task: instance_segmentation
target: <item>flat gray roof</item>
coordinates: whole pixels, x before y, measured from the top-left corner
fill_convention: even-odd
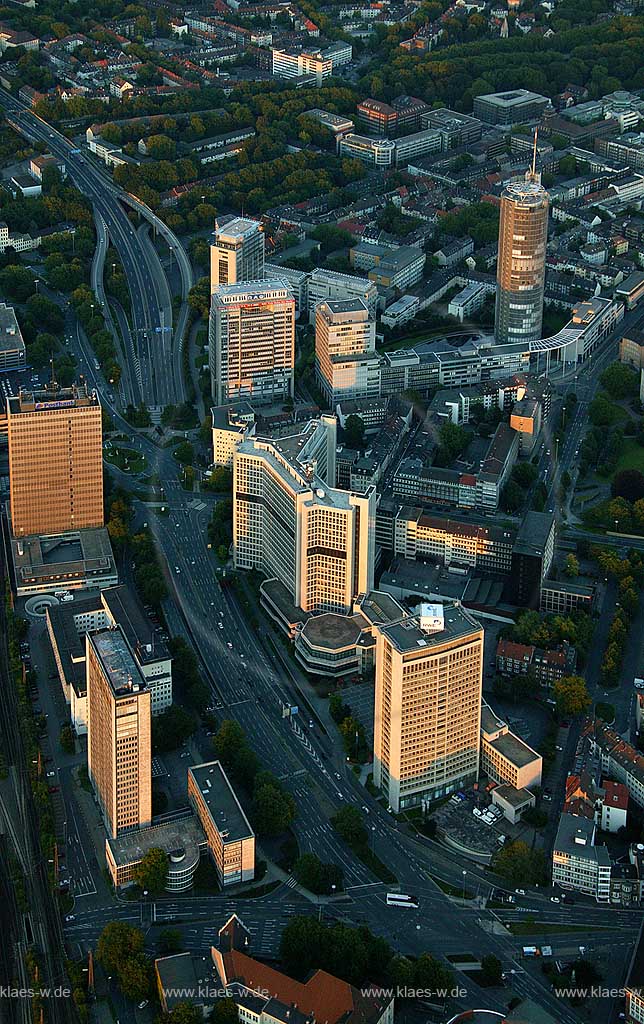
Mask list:
[[[545,513],[533,511],[528,511],[520,524],[514,547],[515,552],[534,556],[543,555],[547,541],[554,524],[554,515],[550,513]]]
[[[303,633],[312,645],[330,650],[342,649],[357,643],[365,623],[361,616],[346,616],[330,612],[310,617],[304,626]]]
[[[191,766],[188,770],[201,794],[216,827],[221,835],[226,834],[226,838],[229,842],[253,837],[254,833],[219,761],[214,761]]]
[[[538,758],[540,756],[512,732],[508,732],[501,735],[489,744],[494,748],[503,756],[518,768],[523,767]]]
[[[482,632],[482,627],[458,604],[447,604],[443,604],[444,625],[443,629],[434,633],[426,632],[420,628],[420,615],[415,615],[381,627],[382,632],[398,651],[404,654],[428,648],[475,633]]]
[[[131,649],[121,628],[109,629],[89,635],[90,642],[97,654],[107,678],[116,696],[121,696],[134,692],[139,692],[145,689],[146,683],[135,660]]]
[[[157,847],[161,849],[178,864],[180,856],[187,867],[198,862],[201,849],[206,847],[207,841],[202,827],[196,816],[190,814],[183,818],[131,832],[124,832],[115,838],[107,837],[106,842],[117,867],[139,862],[147,851]]]

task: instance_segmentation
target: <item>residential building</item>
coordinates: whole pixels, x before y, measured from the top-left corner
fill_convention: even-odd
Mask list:
[[[240,1020],[247,1024],[298,1024],[302,1021],[319,1021],[328,1024],[394,1024],[394,998],[392,993],[383,989],[377,995],[375,987],[356,988],[325,971],[317,970],[304,982],[296,981],[266,964],[253,959],[244,952],[235,948],[223,951],[212,946],[211,952],[218,979],[218,987],[226,991],[235,1002]]]
[[[458,319],[461,323],[470,317],[481,309],[485,302],[488,294],[487,289],[483,283],[475,282],[471,282],[463,289],[451,298],[448,305],[448,313]]]
[[[368,271],[369,279],[382,288],[394,288],[401,291],[411,287],[421,279],[426,259],[425,252],[413,246],[402,246],[397,249],[390,250],[379,259],[374,267]]]
[[[495,337],[499,344],[519,343],[526,346],[541,339],[549,196],[539,181],[531,180],[512,182],[506,186],[502,194],[499,231],[499,249],[497,265],[497,294],[495,316]]]
[[[0,302],[0,371],[4,372],[24,368],[26,364],[26,348],[16,316],[14,308]]]
[[[257,437],[244,441],[235,452],[233,463],[233,555],[236,568],[258,569],[282,582],[295,606],[307,612],[332,611],[347,615],[357,595],[373,590],[375,543],[375,487],[370,486],[364,494],[335,489],[336,419],[332,416],[323,416],[291,436],[272,439]]]
[[[121,626],[86,635],[88,734],[88,774],[101,810],[108,836],[117,837],[123,832],[148,827],[151,823],[151,695]]]
[[[319,303],[316,308],[315,350],[316,375],[319,384],[332,407],[340,400],[377,397],[380,391],[379,359],[375,350],[375,321],[362,299],[330,300]]]
[[[237,284],[249,281],[258,281],[264,277],[264,232],[260,222],[240,217],[231,217],[217,224],[210,247],[210,269],[211,293],[219,286]]]
[[[349,132],[341,136],[338,143],[338,149],[339,155],[361,160],[368,164],[373,164],[376,168],[391,167],[395,161],[396,143],[388,138],[372,138]]]
[[[599,902],[609,903],[610,898],[611,860],[606,846],[595,846],[596,828],[594,820],[565,813],[561,815],[552,853],[552,883],[565,889],[578,891],[592,896]]]
[[[541,785],[542,769],[542,757],[517,736],[511,732],[507,723],[495,714],[488,704],[483,701],[481,713],[481,772],[493,781],[510,786],[516,790],[533,789]]]
[[[64,389],[53,381],[42,390],[23,390],[7,399],[11,530],[14,537],[19,538],[35,535],[52,535],[85,528],[103,527],[102,412],[98,394],[82,383]]]
[[[511,91],[481,95],[474,98],[473,111],[474,117],[488,124],[510,125],[527,121],[538,121],[549,104],[549,98],[524,89],[516,89]]]
[[[483,657],[483,628],[458,604],[446,605],[423,605],[419,614],[376,627],[376,668],[374,746],[374,784],[380,789],[395,813],[416,806],[424,806],[469,784],[478,777]]]
[[[538,400],[525,397],[514,404],[510,417],[510,425],[519,435],[519,446],[522,454],[528,454],[533,451],[541,432],[542,424],[542,405]]]
[[[553,514],[529,511],[525,516],[519,528],[513,550],[511,575],[514,583],[514,602],[521,607],[537,608],[540,602],[542,582],[547,576],[553,561],[555,546],[556,521]]]
[[[86,634],[120,626],[126,638],[138,667],[150,690],[152,716],[160,714],[172,704],[172,659],[165,643],[156,636],[149,617],[144,613],[133,593],[125,586],[113,586],[86,597],[79,596],[72,602],[48,606],[46,610],[46,623],[54,659],[74,730],[79,736],[88,732]]]
[[[602,779],[603,797],[601,807],[601,813],[600,826],[603,831],[614,833],[625,827],[627,823],[629,796],[627,785],[608,779]]]
[[[574,673],[576,668],[576,649],[565,642],[559,650],[544,650],[533,645],[520,644],[504,639],[499,639],[496,651],[496,668],[499,674],[507,676],[532,674],[535,680],[543,685],[550,686],[559,679]]]
[[[451,267],[463,260],[474,251],[474,243],[472,238],[468,236],[451,239],[444,241],[440,248],[432,254],[436,257],[440,267]]]
[[[589,744],[592,754],[598,758],[602,772],[613,780],[624,784],[632,801],[640,808],[644,807],[644,756],[605,723],[596,718],[589,736]]]
[[[209,851],[222,887],[253,880],[255,870],[255,835],[219,760],[192,766],[188,770],[188,799],[203,828],[207,838]]]
[[[0,222],[0,253],[4,254],[7,248],[11,248],[17,252],[23,252],[30,251],[39,247],[41,243],[41,236],[37,235],[33,236],[27,233],[10,233],[8,226],[5,222]]]
[[[307,298],[309,322],[314,325],[316,317],[315,311],[318,303],[324,300],[362,299],[371,314],[374,318],[376,314],[378,295],[376,284],[365,278],[341,273],[321,268],[316,268],[309,277]]]
[[[164,1015],[170,1014],[178,1004],[189,1004],[198,1008],[205,1018],[216,1002],[217,983],[211,958],[188,953],[175,954],[154,960],[154,974],[161,1007]]]
[[[293,393],[295,326],[295,301],[284,281],[257,281],[219,286],[212,294],[209,324],[209,353],[212,393],[216,405],[249,400],[255,403],[270,403],[291,398]]]
[[[272,72],[275,76],[290,79],[305,76],[314,76],[316,85],[320,85],[323,80],[330,77],[333,73],[334,64],[333,55],[326,55],[320,51],[306,51],[294,52],[283,49],[272,48]],[[344,63],[341,59],[338,63]]]
[[[381,318],[381,323],[392,330],[400,327],[414,319],[420,308],[420,301],[417,296],[407,295],[403,295],[398,299],[387,307]]]

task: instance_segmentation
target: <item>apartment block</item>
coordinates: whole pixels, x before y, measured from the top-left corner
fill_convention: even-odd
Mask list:
[[[609,903],[610,897],[611,861],[606,846],[595,846],[596,828],[594,821],[586,818],[564,813],[561,816],[553,848],[552,859],[552,883],[566,889],[577,891],[593,896],[599,902]]]
[[[209,851],[222,887],[252,880],[255,872],[255,836],[220,762],[216,761],[193,766],[188,769],[188,796],[190,803],[202,826],[207,838]]]
[[[375,721],[374,734],[374,783],[383,793],[394,812],[428,804],[469,784],[478,777],[479,762],[483,652],[483,629],[459,604],[421,605],[421,613],[375,627],[376,645]]]
[[[235,567],[243,569],[258,569],[281,582],[297,607],[306,612],[332,611],[347,615],[356,596],[373,589],[375,546],[375,487],[369,487],[363,494],[334,488],[335,469],[336,421],[334,416],[324,416],[293,435],[273,439],[257,437],[244,441],[235,452],[233,463],[233,542]]]
[[[209,353],[212,393],[216,406],[248,399],[260,404],[292,398],[295,350],[295,300],[284,281],[262,281],[219,286],[212,294],[209,324]]]
[[[151,824],[151,694],[122,629],[117,627],[86,635],[88,727],[88,774],[100,807],[108,836],[116,837],[125,832],[147,827]]]
[[[248,281],[258,281],[264,277],[264,255],[265,245],[263,228],[260,222],[242,217],[230,217],[216,224],[210,247],[210,268],[211,292],[220,286],[237,284]]]
[[[14,537],[58,534],[85,528],[103,527],[102,411],[97,393],[81,383],[64,389],[53,381],[42,390],[23,390],[7,399],[11,528]]]
[[[633,802],[640,808],[644,807],[644,756],[606,724],[596,718],[589,737],[590,750],[598,759],[602,772],[613,780],[624,784]]]
[[[315,335],[315,359],[317,380],[331,407],[343,400],[379,397],[380,390],[379,358],[375,349],[375,321],[362,299],[322,301],[316,308]]]

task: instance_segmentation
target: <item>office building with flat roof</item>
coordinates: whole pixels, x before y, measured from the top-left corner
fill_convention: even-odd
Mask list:
[[[264,257],[265,247],[263,227],[259,221],[241,217],[230,217],[216,224],[210,248],[211,293],[219,286],[236,284],[246,281],[257,281],[264,277]]]
[[[172,660],[166,644],[159,640],[148,617],[142,610],[135,595],[125,586],[115,586],[85,597],[79,595],[74,601],[47,606],[45,616],[53,655],[74,730],[79,736],[87,733],[87,683],[86,634],[117,626],[122,628],[140,670],[150,689],[152,716],[160,714],[172,704]]]
[[[479,119],[444,108],[425,110],[421,115],[421,124],[423,128],[431,128],[438,132],[441,138],[441,151],[447,151],[465,145],[476,142],[481,138],[483,125]]]
[[[481,95],[474,98],[473,111],[474,117],[489,124],[510,125],[527,121],[535,121],[539,119],[550,102],[548,97],[523,89],[516,89],[510,91]]]
[[[339,155],[361,160],[362,162],[373,165],[377,168],[390,167],[395,161],[396,146],[395,142],[386,138],[374,138],[349,132],[342,135],[339,140],[338,147]]]
[[[346,399],[376,398],[380,393],[379,358],[375,349],[375,321],[362,299],[322,301],[316,308],[315,339],[315,360],[317,380],[330,405],[334,407],[337,402]]]
[[[111,587],[118,583],[118,574],[107,528],[87,529],[56,534],[13,538],[11,542],[12,567],[12,585],[17,597],[23,597],[38,594]]]
[[[334,612],[348,614],[356,597],[373,589],[375,546],[375,486],[370,486],[363,494],[335,488],[336,419],[332,416],[323,416],[294,435],[272,439],[257,437],[244,441],[235,452],[233,464],[233,555],[236,568],[261,570],[270,578],[276,578],[284,585],[293,603],[305,612]]]
[[[560,818],[552,854],[552,885],[559,885],[564,889],[578,891],[594,897],[597,902],[609,903],[610,895],[611,860],[607,847],[603,845],[595,845],[596,827],[594,820],[573,814],[563,813]]]
[[[498,344],[520,343],[528,348],[530,343],[541,339],[545,274],[545,264],[548,223],[549,195],[535,176],[530,173],[529,180],[513,182],[505,187],[501,197],[497,270],[497,291],[495,315],[495,337]]]
[[[97,393],[81,383],[65,389],[53,382],[41,390],[22,390],[7,400],[7,419],[9,459],[11,530],[15,538],[57,534],[88,528],[101,528],[104,522],[102,444],[102,411]]]
[[[151,694],[121,627],[86,635],[88,734],[88,774],[101,810],[107,834],[114,838],[125,832],[148,827],[151,823]]]
[[[510,731],[508,724],[493,711],[487,703],[483,702],[481,717],[481,771],[490,779],[498,783],[507,784],[517,790],[534,788],[541,785],[542,765],[542,757],[521,739]]]
[[[286,283],[280,280],[257,281],[219,286],[212,294],[209,324],[209,354],[212,394],[216,405],[249,400],[259,404],[267,404],[292,398],[295,350],[295,301]]]
[[[374,745],[374,783],[383,793],[394,812],[428,804],[469,784],[478,777],[479,765],[482,675],[483,665],[483,628],[458,603],[441,605],[423,604],[419,614],[376,627],[376,667]]]
[[[14,370],[24,368],[26,364],[26,352],[25,345],[13,307],[8,306],[4,303],[0,303],[0,371]]]
[[[546,512],[537,512],[530,510],[525,515],[518,529],[512,555],[511,574],[514,584],[514,599],[516,604],[521,607],[538,608],[540,603],[542,582],[547,576],[554,558],[556,530],[556,522],[554,514]]]
[[[314,325],[316,315],[315,311],[318,303],[325,300],[363,299],[371,315],[375,317],[377,308],[378,296],[377,285],[366,278],[338,272],[319,267],[312,272],[308,282],[307,295],[309,322]]]
[[[222,887],[252,880],[254,876],[255,860],[255,838],[254,833],[220,762],[214,761],[192,766],[188,769],[188,796],[190,803],[206,834],[209,851]]]

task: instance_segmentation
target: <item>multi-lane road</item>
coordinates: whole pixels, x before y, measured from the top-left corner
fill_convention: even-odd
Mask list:
[[[124,373],[128,374],[133,397],[139,397],[150,406],[161,406],[182,401],[184,396],[183,378],[180,370],[180,352],[186,321],[186,300],[192,277],[188,259],[179,241],[167,228],[162,232],[178,261],[182,275],[183,305],[177,329],[173,335],[172,308],[167,306],[167,281],[155,248],[140,237],[125,211],[124,203],[134,207],[157,227],[160,222],[142,202],[134,202],[62,134],[42,120],[23,104],[4,90],[0,89],[0,103],[10,124],[27,139],[44,143],[54,155],[64,160],[69,176],[92,205],[96,215],[99,244],[106,249],[106,237],[101,242],[101,234],[106,235],[117,251],[130,290],[132,323],[126,337],[121,339],[125,357]],[[132,375],[134,358],[140,369]]]

